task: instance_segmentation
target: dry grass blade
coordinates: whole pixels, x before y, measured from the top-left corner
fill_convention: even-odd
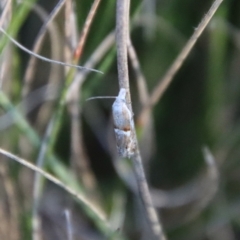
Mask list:
[[[8,12],[11,8],[12,1],[10,0],[8,1],[7,1],[4,7],[4,9],[1,15],[0,20],[0,27],[2,27],[5,19],[6,19],[7,14]]]
[[[89,165],[89,160],[87,155],[85,151],[82,129],[81,114],[81,107],[79,104],[81,88],[82,85],[78,85],[78,87],[73,89],[71,97],[71,103],[69,107],[71,118],[71,157],[72,163],[74,167],[73,168],[81,180],[81,181],[89,192],[94,193],[95,197],[97,193],[97,186],[95,177]],[[83,29],[77,48],[76,48],[73,61],[76,63],[81,57],[85,42],[93,20],[99,6],[100,0],[95,0],[90,10],[84,25]]]
[[[140,127],[141,131],[141,135],[140,139],[139,144],[140,149],[144,149],[145,150],[141,153],[145,163],[149,160],[150,156],[152,156],[153,152],[153,147],[151,147],[147,149],[145,148],[146,144],[153,146],[153,140],[154,136],[153,131],[153,121],[151,109],[148,110],[150,111],[145,111],[145,115],[140,115],[136,120],[136,125]],[[128,46],[128,53],[131,64],[136,77],[136,81],[138,90],[138,94],[142,109],[143,107],[147,105],[149,98],[149,94],[147,86],[147,81],[141,69],[140,63],[135,49],[132,43],[130,36],[129,35]]]
[[[39,168],[33,164],[9,152],[0,148],[0,153],[5,156],[15,161],[32,170],[39,173],[40,174],[50,181],[57,185],[59,187],[63,189],[67,192],[73,196],[81,202],[95,214],[101,221],[106,222],[106,217],[104,213],[103,213],[92,204],[84,195],[77,192],[71,188],[67,186],[61,181],[52,175],[43,170]]]
[[[12,54],[11,53],[11,48],[7,48],[3,53],[0,59],[0,87],[1,89],[4,81],[4,79],[11,78],[9,74],[8,68],[9,68],[11,60],[6,61],[6,59],[11,58]],[[12,1],[10,0],[8,1],[2,1],[2,3],[0,5],[0,9],[2,10],[2,12],[0,18],[0,27],[4,27],[10,20],[12,13]],[[2,5],[2,9],[1,9],[1,5]]]
[[[134,47],[130,38],[129,36],[128,43],[128,53],[130,60],[132,64],[133,69],[136,76],[137,81],[137,85],[139,93],[139,98],[142,105],[142,106],[146,105],[148,101],[149,95],[147,88],[147,86],[145,77],[142,72],[141,69],[139,61]]]
[[[39,52],[44,42],[45,36],[48,31],[51,43],[51,56],[55,59],[60,59],[61,53],[60,54],[61,48],[59,40],[60,36],[60,32],[58,27],[56,23],[54,21],[50,21],[52,18],[53,14],[48,15],[48,13],[40,6],[36,4],[32,6],[33,11],[39,16],[39,18],[42,20],[43,24],[39,32],[33,45],[32,51],[35,53]],[[24,85],[22,89],[22,96],[25,97],[30,91],[32,86],[32,82],[34,78],[34,74],[36,73],[37,63],[37,58],[36,58],[32,55],[30,55],[30,60],[29,58],[28,66],[26,70],[23,78],[24,80]],[[59,78],[60,78],[59,69],[59,65],[52,65],[51,67],[51,71],[49,75],[49,78],[52,83],[54,82],[58,82]],[[56,6],[53,11],[53,12],[56,11]],[[57,4],[60,6],[61,8],[61,4]],[[64,2],[63,0],[59,3]]]
[[[30,93],[27,98],[26,98],[16,106],[15,107],[17,111],[22,112],[24,116],[28,114],[43,102],[55,100],[57,97],[56,85],[49,85],[40,88]],[[18,120],[14,117],[12,116],[12,112],[10,111],[5,114],[0,116],[0,131],[4,130],[17,123]],[[29,103],[31,104],[26,104]]]
[[[111,32],[101,43],[91,56],[84,66],[90,68],[94,67],[102,58],[111,47],[113,46],[114,42],[114,32]],[[74,89],[78,89],[80,85],[84,82],[89,73],[90,72],[86,72],[78,71],[78,72],[73,82],[69,88],[68,91],[67,97],[67,101],[70,101],[73,94]]]
[[[0,28],[0,31],[6,35],[10,40],[13,43],[22,50],[26,52],[31,55],[35,56],[35,57],[47,62],[48,62],[65,66],[73,67],[79,69],[87,71],[90,71],[99,73],[103,74],[104,73],[100,71],[95,69],[92,69],[80,66],[72,64],[65,63],[60,61],[56,61],[42,56],[37,54],[26,48],[14,39],[8,34],[7,33],[3,28]]]
[[[77,28],[76,19],[77,17],[75,12],[74,11],[73,1],[71,0],[67,0],[65,3],[65,8],[64,15],[65,13],[64,32],[65,43],[64,46],[64,58],[65,62],[72,62],[73,55],[73,51],[76,47],[77,43]],[[67,68],[65,68],[65,75],[66,75],[69,69]]]
[[[215,0],[208,12],[202,20],[197,28],[180,53],[166,73],[164,77],[161,79],[159,83],[155,88],[150,97],[149,101],[148,106],[152,106],[156,104],[160,99],[165,91],[172,81],[175,75],[180,68],[192,49],[198,39],[208,24],[219,7],[223,0]]]
[[[1,161],[0,166],[0,174],[1,184],[4,188],[4,192],[6,192],[6,196],[7,200],[4,199],[4,195],[2,190],[1,193],[1,197],[0,202],[2,209],[5,209],[7,204],[8,211],[3,211],[0,215],[4,215],[3,220],[0,216],[1,222],[1,226],[3,222],[3,224],[2,231],[0,230],[1,238],[2,236],[1,231],[6,232],[7,236],[7,237],[3,239],[14,240],[18,240],[20,235],[19,222],[18,223],[19,218],[19,214],[20,210],[18,200],[19,200],[17,194],[13,180],[11,179],[7,164]],[[1,202],[3,201],[3,207],[1,203]],[[5,225],[6,222],[6,227]]]
[[[84,25],[80,40],[77,47],[75,51],[74,57],[74,61],[78,61],[80,59],[83,49],[88,33],[93,20],[100,2],[102,0],[95,0],[91,8],[87,18]]]
[[[198,177],[185,185],[175,189],[169,191],[153,190],[151,192],[154,204],[154,206],[162,208],[174,208],[189,204],[195,202],[204,202],[203,209],[207,204],[214,196],[219,186],[219,172],[215,161],[212,155],[208,149],[204,147],[203,152],[207,169],[205,174]]]
[[[33,196],[33,206],[32,213],[33,229],[32,236],[33,240],[40,240],[40,223],[38,213],[40,197],[41,197],[41,189],[42,179],[42,175],[37,172],[36,171],[34,177]],[[50,121],[47,127],[45,135],[43,140],[41,144],[40,150],[37,159],[37,167],[41,169],[44,164],[44,157],[46,153],[47,149],[47,140],[50,136],[52,129],[53,125],[53,121]]]

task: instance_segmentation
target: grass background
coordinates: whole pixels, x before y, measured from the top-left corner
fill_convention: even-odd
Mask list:
[[[228,240],[240,238],[239,229],[239,183],[240,179],[239,148],[240,137],[239,114],[239,90],[240,62],[239,47],[240,2],[236,0],[226,0],[222,4],[189,56],[160,101],[152,109],[153,130],[139,136],[141,150],[150,186],[155,189],[167,191],[187,187],[197,179],[206,180],[207,167],[204,161],[202,150],[203,146],[208,146],[215,158],[220,176],[217,186],[217,191],[203,207],[199,206],[206,193],[199,185],[199,180],[194,186],[200,193],[198,199],[179,207],[162,208],[159,212],[166,232],[170,239],[220,239]],[[95,100],[91,102],[85,102],[86,98],[93,96],[115,96],[118,91],[115,46],[112,46],[95,67],[103,71],[104,75],[93,73],[89,74],[82,86],[79,102],[81,109],[80,115],[83,143],[86,157],[95,180],[95,188],[89,189],[76,168],[77,164],[71,161],[71,119],[68,108],[64,105],[59,123],[59,129],[54,138],[50,152],[57,158],[51,159],[47,153],[43,167],[70,186],[76,186],[102,207],[112,223],[116,220],[116,225],[108,227],[112,232],[121,229],[121,235],[129,239],[139,239],[147,235],[146,225],[140,212],[138,200],[118,173],[120,170],[114,165],[113,154],[115,148],[111,122],[111,111],[112,100]],[[28,95],[34,93],[28,98],[22,94],[26,85],[24,74],[29,66],[29,55],[10,44],[5,36],[1,35],[0,41],[1,63],[2,70],[0,103],[2,116],[11,116],[7,118],[0,117],[0,147],[36,163],[44,133],[51,118],[58,108],[59,97],[52,101],[43,100],[27,114],[15,107],[22,101],[26,107],[35,100],[43,97],[33,92],[50,82],[51,64],[39,61],[33,70],[34,74]],[[211,1],[172,0],[168,1],[146,1],[145,9],[138,0],[131,0],[131,36],[144,74],[146,78],[148,91],[151,93],[210,7]],[[33,172],[11,161],[7,161],[1,155],[0,190],[0,216],[1,222],[0,239],[32,239],[32,234]],[[66,239],[67,228],[64,210],[70,209],[74,239],[104,239],[104,231],[88,213],[70,196],[51,183],[43,181],[38,209],[41,228],[40,239]],[[13,1],[11,10],[5,23],[9,33],[30,50],[43,21],[25,4],[18,4]],[[98,8],[87,38],[79,64],[83,65],[103,40],[115,28],[115,0],[102,0]],[[65,18],[63,9],[55,19],[59,32],[58,42],[52,42],[48,34],[39,53],[52,59],[57,44],[59,49],[54,56],[65,62],[64,49],[69,44],[65,42],[64,25],[70,15]],[[78,31],[81,32],[93,1],[83,0],[74,2],[74,11]],[[140,134],[143,126],[137,121],[141,109],[134,71],[130,64],[131,91],[137,130]],[[55,70],[56,74],[54,90],[60,93],[66,80],[63,67],[59,66]],[[42,1],[38,2],[49,14],[58,1]],[[126,166],[126,174],[129,174],[129,162],[123,161]],[[149,16],[155,19],[149,22],[145,19]],[[6,127],[12,118],[16,122]]]

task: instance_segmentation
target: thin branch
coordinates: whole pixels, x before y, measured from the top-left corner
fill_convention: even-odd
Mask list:
[[[129,38],[129,12],[130,0],[117,0],[116,25],[116,34],[117,56],[118,72],[119,84],[120,90],[125,89],[127,93],[126,98],[128,108],[132,113],[132,108],[130,99],[129,82],[128,68],[127,57],[127,42]],[[146,217],[150,226],[153,235],[156,239],[160,239],[162,240],[166,239],[163,233],[162,227],[158,219],[156,210],[154,209],[150,195],[149,190],[144,171],[138,145],[137,140],[134,124],[133,120],[132,123],[131,136],[135,146],[134,151],[131,157],[135,174],[135,177],[137,181],[139,194],[146,212]]]
[[[180,53],[166,73],[159,83],[154,89],[151,95],[148,105],[148,108],[150,105],[150,107],[156,104],[160,99],[172,81],[177,72],[180,68],[187,57],[194,46],[196,42],[208,24],[219,7],[223,0],[215,0],[213,4],[196,29],[193,34],[184,47]]]

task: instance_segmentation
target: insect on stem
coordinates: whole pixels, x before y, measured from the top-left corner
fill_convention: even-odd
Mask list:
[[[126,94],[127,92],[125,88],[121,88],[117,97],[112,106],[112,112],[113,116],[114,128],[116,139],[117,150],[120,157],[126,158],[130,158],[134,153],[136,146],[136,145],[133,140],[133,115],[129,108],[128,107],[126,101]]]

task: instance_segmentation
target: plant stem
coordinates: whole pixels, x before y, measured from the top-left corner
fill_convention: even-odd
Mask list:
[[[117,55],[118,75],[119,81],[119,85],[120,89],[125,88],[127,92],[126,97],[127,104],[128,108],[132,111],[131,100],[130,102],[129,80],[127,58],[127,44],[129,36],[129,12],[130,0],[117,0],[116,19],[116,35]],[[154,209],[150,195],[149,188],[146,179],[142,163],[142,161],[137,141],[136,133],[135,128],[133,123],[132,136],[134,143],[135,141],[135,146],[134,153],[131,158],[133,165],[136,181],[137,179],[138,191],[140,196],[146,213],[146,217],[152,231],[152,233],[155,239],[165,240],[166,239],[163,233],[162,227],[158,219],[156,210]]]

